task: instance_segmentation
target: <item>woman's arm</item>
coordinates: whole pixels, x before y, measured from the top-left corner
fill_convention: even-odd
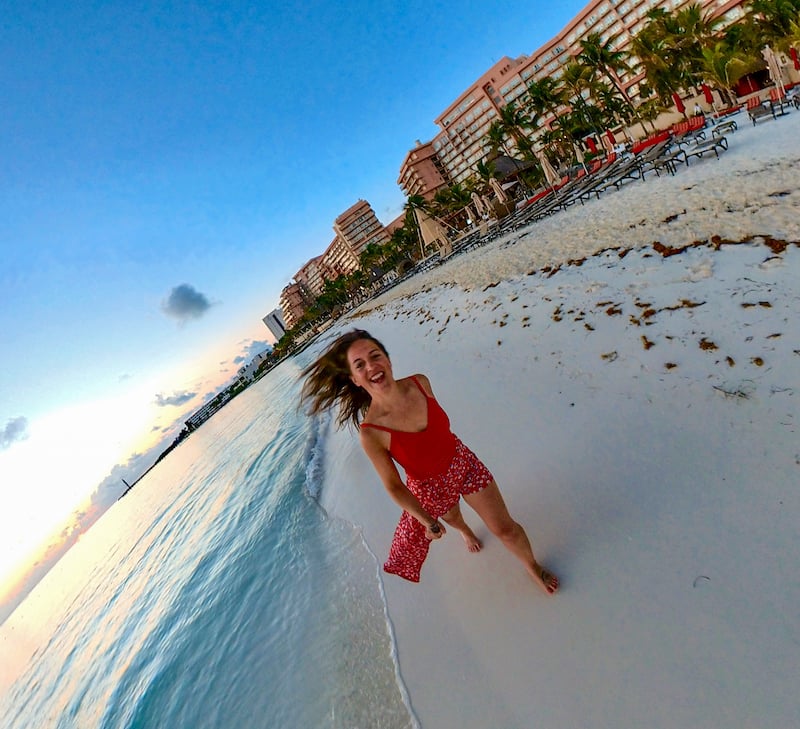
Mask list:
[[[361,429],[360,434],[361,444],[366,454],[372,463],[390,497],[404,510],[406,511],[425,527],[429,539],[439,539],[446,531],[443,525],[426,512],[418,500],[409,490],[402,480],[396,466],[387,449],[380,441],[378,435],[371,429]],[[433,525],[438,525],[438,531],[430,531]]]

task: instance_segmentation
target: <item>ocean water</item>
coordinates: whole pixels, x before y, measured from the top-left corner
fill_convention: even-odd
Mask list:
[[[0,629],[5,674],[13,679],[0,687],[0,724],[4,729],[210,727],[315,729],[325,727],[401,728],[417,726],[399,674],[376,561],[353,525],[328,516],[318,503],[323,484],[321,459],[329,421],[307,418],[296,409],[303,356],[284,363],[229,404],[152,470],[72,548]]]

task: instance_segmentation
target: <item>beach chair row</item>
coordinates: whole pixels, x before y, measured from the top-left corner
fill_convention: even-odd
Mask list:
[[[707,137],[706,130],[696,121],[657,134],[632,146],[629,155],[612,155],[586,168],[580,168],[575,176],[551,187],[542,188],[529,198],[525,206],[503,219],[493,232],[493,237],[527,226],[558,211],[599,196],[611,189],[620,189],[623,184],[633,180],[645,180],[650,173],[655,172],[658,177],[664,172],[674,175],[679,164],[688,165],[691,158],[701,158],[707,154],[713,154],[718,158],[721,152],[728,149],[728,141],[724,133],[730,134],[736,130],[738,123],[730,118],[710,129],[711,135]],[[697,116],[704,124],[706,120]]]

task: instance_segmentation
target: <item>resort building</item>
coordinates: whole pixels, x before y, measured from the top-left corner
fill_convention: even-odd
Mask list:
[[[303,283],[297,282],[293,282],[286,286],[281,292],[279,304],[285,322],[288,329],[292,328],[299,322],[307,308],[313,302],[314,298]]]
[[[492,122],[499,118],[502,108],[512,102],[519,102],[531,82],[545,77],[560,78],[564,68],[581,50],[580,42],[592,33],[599,33],[603,39],[615,38],[615,50],[625,49],[647,22],[647,12],[657,7],[675,12],[697,0],[595,0],[588,4],[559,34],[528,56],[523,55],[515,59],[505,57],[495,64],[465,91],[434,120],[441,130],[430,142],[417,144],[408,154],[403,162],[397,182],[407,196],[421,194],[430,199],[439,188],[455,182],[461,182],[474,175],[476,164],[485,158],[487,153],[485,137]],[[723,27],[743,17],[745,0],[699,0],[704,13],[723,18]],[[642,75],[634,69],[632,73],[619,79],[629,96],[636,99]],[[549,124],[553,119],[544,119],[544,125]]]
[[[429,200],[433,198],[435,191],[450,183],[449,177],[442,161],[437,154],[432,142],[422,143],[418,139],[415,148],[408,153],[400,169],[400,175],[397,181],[408,197],[419,195]]]
[[[196,411],[185,421],[185,425],[189,432],[194,431],[231,399],[231,394],[227,389],[217,395],[210,401]]]
[[[349,248],[355,256],[357,265],[359,257],[366,247],[372,244],[383,245],[389,242],[389,236],[385,229],[376,216],[369,203],[360,199],[356,204],[336,218],[333,226],[338,238]]]
[[[361,254],[371,244],[382,246],[389,242],[390,237],[385,227],[381,224],[367,200],[360,200],[336,218],[333,225],[335,236],[323,254],[308,261],[294,276],[294,281],[282,291],[280,305],[287,328],[292,328],[302,317],[307,308],[324,290],[325,282],[351,273],[359,268]]]
[[[263,323],[267,326],[276,341],[280,341],[287,329],[285,321],[282,312],[280,308],[276,308],[262,319]]]

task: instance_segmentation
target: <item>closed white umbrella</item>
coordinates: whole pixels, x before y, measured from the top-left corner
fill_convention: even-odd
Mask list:
[[[585,155],[581,146],[573,141],[573,148],[575,152],[578,163],[583,166],[584,170],[586,170],[585,159]]]
[[[553,187],[557,185],[559,181],[558,175],[547,158],[541,150],[537,150],[535,154],[540,163],[546,179],[549,185]]]
[[[508,202],[508,198],[505,192],[500,184],[496,178],[492,177],[488,180],[497,198],[500,202],[504,204]]]
[[[472,200],[479,217],[484,217],[487,213],[482,200],[480,196],[477,192],[472,192],[471,195]]]
[[[776,56],[774,52],[769,45],[766,45],[761,53],[768,66],[769,74],[777,89],[780,89],[782,97],[786,93],[782,78],[782,72]]]

